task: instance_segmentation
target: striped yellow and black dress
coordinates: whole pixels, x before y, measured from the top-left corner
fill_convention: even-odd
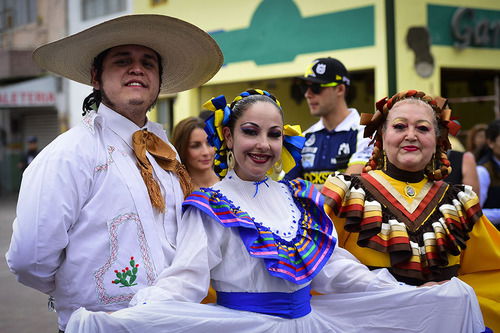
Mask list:
[[[380,169],[354,176],[340,175],[330,176],[321,192],[326,196],[325,209],[334,222],[338,233],[338,245],[345,248],[371,269],[386,268],[400,281],[415,285],[419,285],[429,281],[442,281],[457,276],[473,287],[477,295],[484,317],[486,325],[496,331],[500,331],[500,234],[482,213],[477,195],[467,186],[450,185],[441,181],[434,182],[424,178],[414,183],[403,182],[389,176]]]

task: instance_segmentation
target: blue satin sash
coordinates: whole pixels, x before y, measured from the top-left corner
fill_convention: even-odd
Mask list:
[[[309,285],[292,293],[273,292],[257,293],[231,292],[217,292],[217,304],[232,309],[244,311],[248,311],[281,317],[290,319],[299,318],[304,316],[311,312],[310,300],[311,298],[311,287]]]

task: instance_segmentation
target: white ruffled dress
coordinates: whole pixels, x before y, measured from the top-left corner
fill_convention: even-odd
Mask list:
[[[430,332],[471,333],[484,331],[484,324],[475,294],[468,285],[455,278],[443,285],[418,288],[400,284],[386,270],[370,271],[348,252],[336,246],[336,233],[331,222],[323,212],[323,197],[308,183],[303,181],[279,182],[268,180],[258,184],[242,180],[233,171],[211,189],[194,192],[184,203],[184,217],[179,227],[176,256],[171,266],[163,271],[153,286],[140,290],[134,297],[129,308],[110,313],[86,311],[83,307],[74,312],[65,332],[218,332],[381,332]],[[198,304],[206,295],[210,282],[224,304]],[[322,294],[309,297],[309,287]]]

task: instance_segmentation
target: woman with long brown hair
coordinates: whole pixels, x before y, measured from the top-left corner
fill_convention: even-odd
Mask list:
[[[179,154],[181,160],[190,175],[195,188],[206,187],[210,187],[219,181],[219,177],[214,173],[213,167],[215,151],[209,144],[207,140],[207,135],[204,130],[205,124],[201,118],[195,117],[189,117],[179,122],[174,128],[172,138],[172,142]]]

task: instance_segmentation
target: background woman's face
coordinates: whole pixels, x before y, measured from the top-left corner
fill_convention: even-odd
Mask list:
[[[433,110],[426,105],[419,104],[409,101],[403,101],[393,107],[389,112],[386,121],[386,128],[382,135],[383,141],[383,148],[386,154],[388,161],[400,169],[408,171],[419,171],[424,170],[425,166],[429,163],[435,151],[436,145],[436,131]]]
[[[200,128],[196,128],[191,132],[187,148],[185,164],[190,173],[197,172],[202,172],[208,169],[212,168],[215,152],[213,148],[208,144],[206,132]]]
[[[280,111],[273,104],[266,102],[258,101],[250,106],[245,110],[240,118],[236,122],[232,134],[226,126],[224,132],[228,146],[233,152],[235,159],[235,171],[241,179],[249,181],[257,181],[262,180],[265,176],[267,171],[272,167],[274,163],[280,159],[283,141],[283,121]]]
[[[474,137],[474,144],[476,148],[479,148],[486,144],[486,132],[485,130],[481,130],[476,133]]]

